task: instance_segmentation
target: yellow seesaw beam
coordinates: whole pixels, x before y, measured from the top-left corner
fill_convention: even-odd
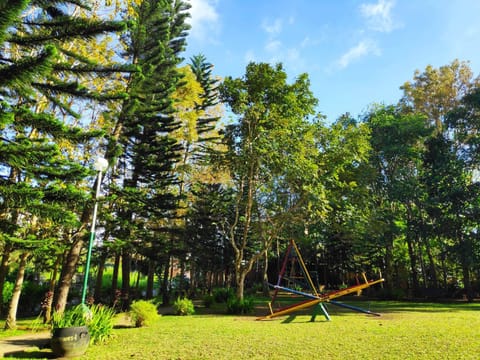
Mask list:
[[[286,315],[295,311],[296,311],[316,305],[324,300],[320,299],[310,299],[303,302],[289,306],[280,310],[276,312],[274,312],[258,319],[259,320],[268,319],[279,316]]]
[[[328,301],[351,293],[356,292],[369,287],[373,285],[384,281],[383,277],[382,279],[380,279],[352,286],[345,289],[340,290],[328,293],[322,296],[320,296],[322,302],[323,301]]]

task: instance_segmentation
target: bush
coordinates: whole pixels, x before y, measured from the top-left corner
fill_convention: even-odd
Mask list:
[[[115,312],[114,309],[106,306],[98,305],[94,305],[90,307],[90,309],[92,315],[90,320],[87,323],[91,339],[93,343],[105,342],[112,334],[114,323]]]
[[[22,288],[22,295],[19,302],[19,314],[23,316],[29,316],[34,314],[38,314],[40,309],[40,305],[45,293],[49,290],[48,284],[40,284],[36,282],[32,281],[25,281]]]
[[[231,297],[227,302],[227,313],[230,314],[248,314],[253,312],[254,307],[254,303],[253,298],[249,297],[245,297],[242,301],[234,297]]]
[[[173,305],[174,310],[176,315],[183,315],[181,316],[189,315],[193,315],[195,312],[193,301],[187,298],[177,298]]]
[[[52,329],[61,328],[83,326],[87,326],[90,337],[90,341],[93,343],[104,342],[112,333],[114,322],[115,311],[111,308],[100,305],[94,305],[90,307],[81,304],[76,306],[61,313],[54,312],[52,319]]]
[[[208,294],[203,297],[203,301],[204,305],[206,308],[210,308],[211,306],[215,301],[214,296]]]
[[[234,297],[234,290],[231,288],[217,288],[213,290],[213,294],[215,302],[218,303],[225,303],[230,299]]]
[[[157,310],[156,306],[151,302],[143,300],[134,301],[131,305],[130,312],[130,317],[136,327],[148,326],[153,322],[158,319],[159,316]]]
[[[13,292],[14,284],[13,282],[5,281],[3,289],[3,300],[2,298],[3,303],[3,307],[7,307],[12,297]]]
[[[53,329],[60,328],[75,327],[82,326],[86,326],[87,322],[90,318],[91,314],[88,308],[84,305],[78,305],[70,309],[66,309],[63,313],[54,312],[52,318],[51,324]]]
[[[396,288],[391,290],[391,291],[385,288],[384,288],[377,290],[377,298],[383,300],[402,300],[406,298],[406,295],[404,290],[400,288]]]

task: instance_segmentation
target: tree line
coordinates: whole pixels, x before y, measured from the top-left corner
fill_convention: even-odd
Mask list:
[[[235,286],[237,298],[243,300],[245,288],[256,282],[265,286],[274,278],[282,252],[292,237],[297,241],[320,286],[342,286],[358,271],[385,278],[384,296],[421,296],[432,293],[473,299],[479,290],[480,252],[477,224],[479,201],[478,137],[480,96],[479,81],[466,62],[455,60],[447,65],[414,72],[413,79],[402,85],[403,95],[397,104],[372,104],[364,114],[354,119],[348,112],[332,122],[318,111],[318,101],[310,89],[309,74],[302,74],[289,83],[283,64],[249,63],[242,77],[219,79],[213,72],[213,66],[201,53],[186,61],[181,57],[187,46],[189,3],[183,0],[89,1],[4,0],[0,6],[0,296],[7,327],[14,327],[25,278],[47,281],[43,308],[48,319],[53,308],[61,312],[76,295],[72,288],[84,267],[93,206],[98,200],[99,214],[88,292],[98,303],[120,302],[125,309],[134,298],[160,296],[166,305],[176,290],[209,291],[216,286]],[[91,166],[99,154],[110,164],[100,183],[102,197],[95,199],[97,173]],[[101,287],[105,269],[114,268],[109,289]],[[131,279],[133,273],[146,277],[145,293],[138,292],[139,277]],[[14,285],[10,299],[4,304],[7,279]]]

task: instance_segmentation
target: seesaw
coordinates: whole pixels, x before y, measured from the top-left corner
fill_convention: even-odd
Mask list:
[[[258,318],[258,320],[263,320],[290,314],[297,311],[316,306],[311,318],[312,323],[319,311],[325,316],[326,320],[331,321],[330,317],[324,305],[326,303],[371,315],[380,316],[380,314],[354,306],[332,300],[346,295],[357,292],[384,281],[384,279],[372,280],[368,281],[364,272],[362,275],[364,282],[348,287],[344,289],[336,290],[323,294],[319,294],[316,289],[295,242],[291,240],[284,259],[281,270],[279,274],[277,284],[268,284],[275,290],[269,305],[270,313],[263,317]],[[312,293],[305,292],[280,285],[285,273],[290,256],[292,251],[295,252],[301,269],[308,284],[312,291]],[[273,310],[272,305],[275,301],[280,290],[294,294],[303,296],[307,298],[306,300],[277,309]]]

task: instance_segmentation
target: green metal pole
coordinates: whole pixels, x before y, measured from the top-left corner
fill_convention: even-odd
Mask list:
[[[95,229],[97,213],[98,205],[97,200],[100,192],[100,188],[102,175],[102,171],[99,169],[97,180],[97,185],[96,189],[94,206],[92,220],[90,235],[88,247],[87,256],[84,274],[84,278],[82,291],[81,304],[85,304],[88,285],[88,279],[89,275],[91,258],[91,254],[95,237]]]

